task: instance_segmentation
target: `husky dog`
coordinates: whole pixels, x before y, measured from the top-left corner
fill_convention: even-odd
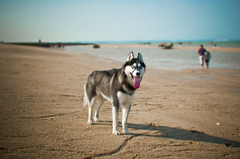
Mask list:
[[[94,118],[95,122],[99,122],[99,109],[106,99],[112,103],[112,118],[113,122],[112,124],[113,128],[112,133],[116,135],[120,134],[117,127],[118,121],[119,107],[122,106],[122,123],[123,133],[128,134],[132,134],[127,128],[127,121],[131,106],[135,93],[136,89],[140,88],[140,83],[144,74],[146,70],[146,67],[141,54],[139,52],[137,58],[134,58],[134,53],[130,52],[124,65],[120,69],[116,69],[101,71],[95,71],[90,74],[84,87],[84,106],[88,105],[89,109],[88,124],[93,124],[92,114],[93,112],[93,106],[95,106],[95,113]]]

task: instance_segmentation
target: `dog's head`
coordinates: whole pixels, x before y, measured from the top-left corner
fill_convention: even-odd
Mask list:
[[[143,59],[142,55],[139,52],[137,58],[134,58],[134,56],[133,52],[130,52],[127,58],[126,62],[124,66],[124,72],[126,75],[130,84],[136,89],[140,88],[140,83],[144,74],[146,70],[146,67],[144,62]]]

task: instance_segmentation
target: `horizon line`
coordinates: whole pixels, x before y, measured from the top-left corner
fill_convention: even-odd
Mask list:
[[[151,43],[168,42],[240,42],[240,39],[207,39],[189,40],[182,40],[178,39],[180,40],[101,40],[83,41],[40,41],[43,43],[62,43],[60,42],[69,43]],[[1,41],[0,39],[0,43],[34,43],[39,41],[40,40],[32,41],[17,41],[19,42],[13,41]]]

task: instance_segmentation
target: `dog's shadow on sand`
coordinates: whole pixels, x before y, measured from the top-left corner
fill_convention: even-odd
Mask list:
[[[145,124],[147,125],[138,124],[128,123],[128,127],[130,130],[131,128],[133,133],[135,131],[132,130],[141,130],[146,131],[142,133],[134,133],[130,135],[137,136],[151,137],[162,138],[170,139],[183,140],[187,140],[200,142],[204,142],[218,144],[223,144],[227,147],[240,147],[240,142],[226,139],[209,135],[203,132],[202,132],[195,130],[190,130],[179,128],[170,127],[162,126],[157,126],[154,124]],[[110,125],[113,123],[110,121],[102,121],[96,124],[97,125]],[[122,123],[119,123],[119,127],[120,125]]]

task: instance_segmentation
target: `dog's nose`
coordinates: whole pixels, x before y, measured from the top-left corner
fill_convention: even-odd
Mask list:
[[[138,76],[140,76],[140,73],[138,72],[135,74]]]

